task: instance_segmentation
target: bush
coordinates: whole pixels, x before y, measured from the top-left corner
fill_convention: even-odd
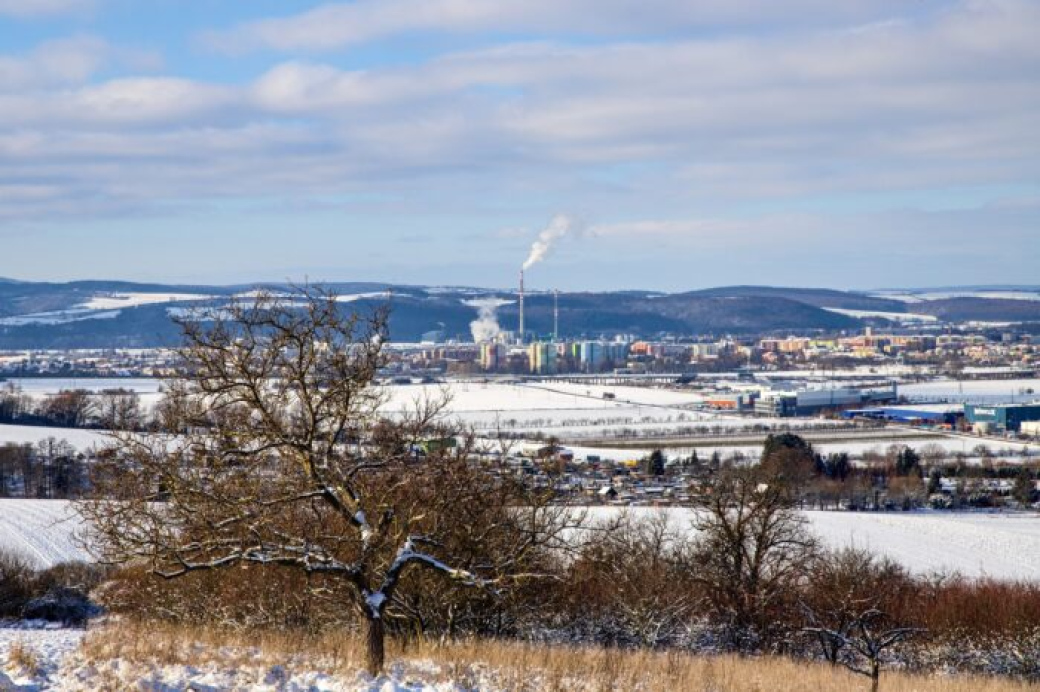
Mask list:
[[[0,550],[0,618],[19,617],[23,606],[33,596],[33,569],[26,560],[19,556],[4,550]]]
[[[80,562],[60,564],[39,572],[35,571],[27,561],[12,553],[0,551],[0,617],[13,618],[40,619],[60,622],[70,625],[81,625],[101,611],[91,602],[89,594],[104,578],[106,570],[98,566]]]

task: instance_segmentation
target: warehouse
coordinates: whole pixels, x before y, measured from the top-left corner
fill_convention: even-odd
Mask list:
[[[916,425],[938,425],[956,427],[959,418],[963,415],[960,409],[935,410],[894,407],[877,407],[875,408],[855,409],[842,412],[842,416],[847,419],[860,418],[869,418],[881,420],[887,420],[900,423]]]
[[[968,421],[974,427],[979,430],[999,432],[1018,432],[1023,422],[1040,421],[1040,403],[1026,404],[982,405],[965,405],[965,414]]]

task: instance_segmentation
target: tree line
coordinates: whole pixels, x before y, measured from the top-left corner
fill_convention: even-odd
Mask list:
[[[0,423],[56,427],[119,430],[142,430],[153,424],[153,420],[142,407],[139,394],[131,390],[120,388],[107,389],[96,393],[81,389],[64,390],[38,399],[24,393],[15,384],[9,384],[0,390]]]

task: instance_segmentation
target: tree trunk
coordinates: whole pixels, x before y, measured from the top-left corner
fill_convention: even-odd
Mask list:
[[[879,661],[875,659],[871,661],[871,678],[872,682],[871,687],[871,692],[878,692],[879,688],[880,666]]]
[[[384,643],[385,635],[383,620],[379,617],[373,617],[369,615],[366,619],[366,666],[369,673],[374,677],[379,676],[383,670],[385,659]]]

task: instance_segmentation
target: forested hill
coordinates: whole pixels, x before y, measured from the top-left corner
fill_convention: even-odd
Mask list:
[[[824,289],[736,286],[669,294],[646,291],[560,293],[558,300],[560,335],[564,337],[592,337],[625,333],[639,336],[753,334],[799,332],[832,332],[862,328],[867,322],[883,326],[902,315],[918,314],[949,321],[1040,322],[1040,292],[1033,296],[1022,289],[1004,294],[961,294],[951,291],[932,296],[924,292],[903,292],[897,297]],[[142,284],[106,281],[43,283],[0,279],[0,349],[143,347],[176,344],[179,332],[170,317],[191,306],[216,305],[259,287],[280,293],[290,288],[279,284],[221,286]],[[370,309],[390,301],[392,337],[398,341],[417,341],[426,332],[438,331],[448,338],[468,339],[477,311],[470,301],[494,296],[505,302],[496,313],[503,329],[515,329],[519,315],[513,292],[466,287],[425,287],[372,282],[330,284],[343,298],[344,309]],[[547,335],[553,329],[553,295],[533,292],[526,297],[526,320],[530,331]]]

